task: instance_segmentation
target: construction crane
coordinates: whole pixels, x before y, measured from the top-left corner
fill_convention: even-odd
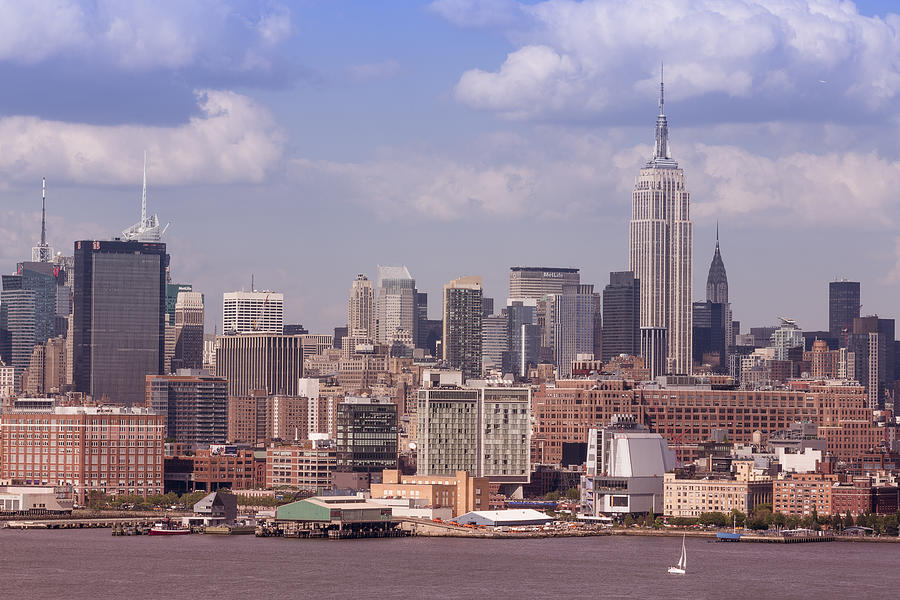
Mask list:
[[[259,331],[259,321],[258,317],[263,315],[269,300],[269,293],[267,292],[263,303],[257,315],[253,319],[251,323],[251,327],[253,331]]]

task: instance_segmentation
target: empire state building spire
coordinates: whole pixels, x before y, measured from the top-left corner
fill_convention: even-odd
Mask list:
[[[665,115],[664,106],[664,86],[663,67],[661,64],[660,81],[659,114],[657,119],[655,145],[655,149],[653,159],[670,159],[671,157],[669,149],[667,120]]]

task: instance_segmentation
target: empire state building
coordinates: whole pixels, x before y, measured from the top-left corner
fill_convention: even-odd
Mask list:
[[[629,268],[640,281],[640,308],[641,352],[653,377],[663,373],[690,374],[692,369],[692,228],[689,212],[690,197],[685,184],[684,172],[670,156],[667,121],[664,111],[664,88],[661,80],[654,155],[641,170],[633,189],[629,242]]]

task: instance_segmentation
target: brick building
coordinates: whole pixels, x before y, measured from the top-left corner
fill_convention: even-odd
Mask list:
[[[803,516],[810,515],[814,512],[819,516],[827,516],[831,514],[832,502],[832,488],[837,478],[835,475],[829,475],[818,473],[788,473],[781,479],[773,480],[773,511],[789,515]]]
[[[266,479],[265,484],[267,488],[286,488],[311,491],[318,494],[331,490],[337,462],[337,451],[332,440],[317,440],[302,444],[273,446],[267,449],[266,466]]]
[[[859,385],[840,382],[795,382],[792,389],[766,390],[738,390],[731,387],[693,384],[635,387],[626,380],[559,380],[555,386],[542,385],[534,395],[532,403],[535,420],[532,442],[532,458],[535,462],[560,463],[563,442],[584,442],[589,428],[608,422],[614,414],[633,414],[653,431],[662,434],[681,461],[691,461],[699,457],[698,444],[708,439],[713,429],[723,429],[731,442],[750,443],[754,432],[759,431],[764,441],[773,432],[788,429],[793,422],[808,421],[816,424],[831,453],[839,460],[849,460],[877,445],[881,438],[872,421],[872,412],[867,405],[865,390]]]
[[[59,406],[51,399],[20,399],[4,410],[0,424],[0,478],[28,485],[71,485],[77,502],[84,505],[89,491],[95,490],[112,495],[133,494],[147,496],[163,493],[163,451],[164,417],[146,408],[111,406]]]
[[[431,476],[401,475],[398,470],[384,470],[382,483],[372,483],[371,488],[371,498],[398,498],[424,500],[432,508],[451,507],[454,517],[476,510],[488,510],[490,497],[490,484],[487,477],[472,477],[465,471],[457,471],[455,476]]]
[[[263,446],[277,440],[303,440],[307,438],[309,430],[308,405],[310,400],[299,396],[269,395],[263,390],[252,390],[248,396],[233,396],[228,398],[228,431],[227,436],[229,442]]]

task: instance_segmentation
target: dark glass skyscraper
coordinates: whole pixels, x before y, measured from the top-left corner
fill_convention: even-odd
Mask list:
[[[389,399],[350,396],[338,405],[336,424],[336,440],[338,459],[338,471],[379,473],[384,469],[393,469],[397,467],[398,451],[398,427],[397,406]]]
[[[73,351],[74,355],[73,382],[77,391],[87,393],[99,401],[105,394],[111,402],[127,405],[142,404],[145,399],[145,376],[163,373],[165,349],[165,332],[166,268],[169,262],[165,244],[157,242],[84,240],[75,242],[74,325]]]
[[[602,347],[602,360],[606,362],[621,354],[636,356],[640,354],[640,283],[632,271],[610,272],[610,282],[603,290]]]
[[[841,339],[842,343],[846,343],[847,335],[852,332],[854,319],[860,317],[860,282],[842,280],[829,282],[829,331],[832,337]]]

